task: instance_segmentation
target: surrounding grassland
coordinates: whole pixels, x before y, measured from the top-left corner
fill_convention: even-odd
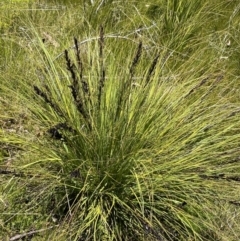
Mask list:
[[[115,1],[111,0],[51,1],[9,1],[0,2],[0,240],[34,240],[83,241],[87,240],[160,241],[235,241],[240,239],[240,73],[240,4],[235,1],[220,0],[201,1],[185,0]]]

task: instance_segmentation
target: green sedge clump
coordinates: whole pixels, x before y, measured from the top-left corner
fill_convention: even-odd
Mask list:
[[[13,240],[19,235],[47,240],[169,240],[173,241],[212,240],[236,240],[239,187],[239,115],[238,70],[233,69],[238,65],[232,54],[237,55],[237,9],[228,19],[222,17],[230,7],[230,3],[222,3],[211,8],[208,3],[194,3],[190,1],[170,1],[156,5],[155,1],[144,3],[134,1],[126,7],[119,1],[83,1],[82,8],[76,8],[53,1],[45,5],[32,3],[33,9],[25,9],[26,22],[17,22],[11,30],[13,43],[2,37],[3,50],[0,90],[0,162],[1,191],[0,196],[0,236]],[[222,27],[222,22],[234,24],[231,28]],[[104,22],[104,27],[98,27],[100,22]]]
[[[133,44],[129,56],[120,55],[105,35],[101,26],[99,37],[89,43],[88,49],[92,49],[88,56],[83,56],[81,50],[85,46],[75,38],[73,47],[62,54],[61,66],[65,61],[66,69],[57,67],[43,47],[50,66],[46,65],[44,79],[32,84],[33,102],[29,107],[41,126],[45,127],[45,133],[34,149],[44,150],[39,161],[25,165],[26,169],[39,165],[48,173],[49,180],[46,197],[47,208],[64,228],[63,234],[58,230],[60,236],[67,233],[74,240],[217,240],[217,234],[213,231],[218,220],[214,212],[219,208],[215,200],[221,197],[221,187],[226,185],[226,180],[237,180],[228,170],[232,165],[229,162],[224,170],[228,151],[236,152],[238,134],[231,133],[236,126],[237,109],[233,106],[226,109],[227,101],[224,97],[220,99],[215,97],[224,80],[224,73],[208,74],[181,79],[176,76],[164,76],[164,58],[158,50],[148,51],[142,41]]]

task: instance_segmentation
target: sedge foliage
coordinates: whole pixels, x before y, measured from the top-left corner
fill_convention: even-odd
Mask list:
[[[156,50],[150,52],[144,48],[144,44],[140,41],[138,45],[134,43],[124,64],[118,48],[108,48],[109,39],[105,38],[101,27],[99,38],[88,46],[91,54],[84,60],[78,40],[74,39],[73,51],[65,51],[64,58],[66,69],[55,64],[42,44],[43,69],[38,74],[40,79],[22,86],[21,96],[31,113],[36,123],[44,129],[44,134],[29,147],[36,159],[32,161],[25,157],[25,162],[20,165],[23,172],[22,177],[32,178],[32,185],[41,190],[41,194],[35,193],[34,200],[46,205],[46,212],[56,217],[65,228],[73,240],[184,240],[192,238],[196,240],[217,240],[213,230],[217,220],[215,213],[218,206],[216,199],[222,199],[226,195],[221,193],[220,186],[228,185],[227,180],[238,181],[238,177],[231,173],[236,166],[234,160],[238,155],[238,141],[239,135],[236,131],[238,124],[238,109],[227,101],[228,89],[224,87],[224,73],[206,73],[196,78],[190,71],[190,76],[181,79],[176,76],[165,76],[163,72],[164,68],[162,64],[164,57]],[[219,93],[220,88],[227,93]],[[38,176],[33,178],[31,172]],[[44,185],[38,183],[38,178]]]
[[[4,237],[13,235],[12,230],[21,233],[31,229],[46,230],[41,240],[223,240],[218,231],[224,217],[222,203],[238,203],[239,161],[239,109],[236,72],[228,69],[228,62],[219,58],[232,55],[219,31],[222,42],[218,47],[215,38],[211,43],[211,35],[203,36],[198,32],[202,25],[199,19],[207,17],[206,6],[188,1],[169,1],[166,6],[150,4],[145,11],[147,18],[138,11],[145,6],[141,3],[125,9],[119,2],[115,2],[115,9],[110,8],[112,1],[92,1],[88,3],[84,2],[84,21],[92,35],[85,41],[71,36],[79,26],[71,31],[66,23],[72,46],[57,56],[51,53],[39,33],[26,31],[27,36],[35,40],[20,53],[14,45],[13,52],[7,49],[4,54],[12,59],[16,51],[19,62],[24,60],[24,51],[32,60],[23,71],[23,64],[15,65],[14,73],[4,74],[5,82],[0,85],[0,91],[5,95],[0,100],[4,110],[1,114],[1,130],[0,134],[2,190],[0,198],[1,205],[0,227]],[[111,16],[118,29],[131,28],[140,22],[145,25],[128,35],[107,34],[113,29]],[[39,12],[31,17],[38,24]],[[135,11],[137,19],[130,18],[130,11]],[[55,46],[55,42],[47,34],[46,39]],[[4,73],[11,61],[5,60]],[[53,21],[47,11],[44,16]],[[99,28],[99,21],[105,26]],[[82,35],[88,35],[86,29]],[[208,40],[213,47],[208,47]]]

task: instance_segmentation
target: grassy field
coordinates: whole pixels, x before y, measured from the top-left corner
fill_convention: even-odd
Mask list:
[[[240,239],[240,80],[240,4],[231,0],[216,0],[202,1],[182,0],[116,1],[112,0],[48,1],[11,0],[0,3],[0,198],[0,241],[15,240],[108,241],[236,241]]]

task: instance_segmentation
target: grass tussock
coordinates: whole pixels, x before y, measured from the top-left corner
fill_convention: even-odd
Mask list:
[[[128,12],[119,2],[115,6],[119,17],[115,16],[116,26],[130,28],[139,20],[146,25],[133,31],[134,35],[120,35],[110,34],[111,24],[107,24],[107,16],[100,26],[89,30],[96,34],[85,39],[68,35],[70,42],[60,44],[65,50],[58,54],[56,45],[50,47],[41,36],[42,31],[31,24],[41,15],[33,15],[27,36],[35,40],[22,50],[19,61],[26,56],[34,61],[26,63],[27,69],[20,61],[13,74],[9,72],[10,61],[2,70],[4,81],[0,86],[0,102],[4,109],[0,114],[0,154],[1,202],[0,231],[3,236],[12,240],[19,234],[38,240],[162,240],[167,241],[204,240],[233,240],[239,235],[235,232],[238,222],[230,216],[238,214],[239,177],[239,113],[238,76],[234,61],[230,63],[220,58],[220,54],[228,54],[230,59],[232,53],[227,46],[221,45],[221,51],[216,54],[216,49],[212,47],[209,29],[199,33],[198,19],[209,15],[202,10],[208,6],[189,2],[182,5],[176,1],[168,1],[166,6],[151,4],[145,8],[142,4],[130,6],[131,10],[135,9],[136,18],[130,18]],[[97,1],[93,4],[85,4],[82,10],[85,15],[84,21],[93,27],[103,18],[104,13],[109,17],[113,13],[108,2]],[[160,22],[164,20],[164,24],[148,29],[152,21]],[[181,27],[185,22],[188,32],[184,35]],[[166,34],[159,42],[159,31]],[[18,51],[18,42],[11,51]],[[2,39],[7,47],[9,42]],[[92,13],[100,13],[94,18]],[[65,31],[70,26],[66,22]],[[163,13],[160,8],[167,8]],[[11,56],[13,52],[4,53]]]

